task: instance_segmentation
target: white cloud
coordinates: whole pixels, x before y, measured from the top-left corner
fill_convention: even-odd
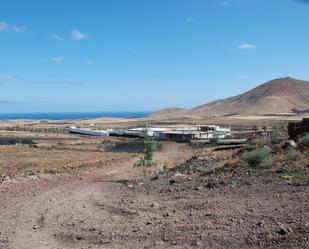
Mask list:
[[[73,81],[67,80],[43,80],[39,81],[35,81],[35,83],[41,84],[52,85],[81,85],[84,83],[80,82]]]
[[[17,33],[22,32],[23,32],[27,31],[27,27],[26,27],[22,25],[12,25],[5,22],[0,22],[0,32],[3,31],[8,31]]]
[[[56,34],[52,34],[50,37],[50,39],[57,41],[63,40],[63,39],[60,35]]]
[[[62,56],[56,56],[58,57],[53,57],[52,60],[53,61],[56,63],[62,63],[64,61],[64,57]]]
[[[77,30],[73,30],[72,29],[71,34],[72,39],[79,40],[84,40],[88,39],[88,34],[86,33],[82,33],[81,31]]]
[[[15,75],[11,74],[4,73],[0,73],[0,80],[7,80],[14,79],[17,77]]]
[[[246,75],[241,75],[236,78],[240,79],[246,79],[250,78]]]
[[[243,44],[242,44],[237,48],[242,49],[254,49],[257,47],[253,44],[245,43]]]
[[[5,22],[0,22],[0,31],[2,31],[7,30],[7,29],[9,26],[10,25]]]
[[[88,65],[92,65],[96,63],[96,61],[94,60],[87,60],[86,63]]]

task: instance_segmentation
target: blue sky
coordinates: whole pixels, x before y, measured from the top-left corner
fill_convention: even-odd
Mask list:
[[[217,99],[239,94],[271,79],[289,76],[309,80],[309,1],[301,0],[115,0],[0,0],[0,112],[131,111],[150,111],[168,107],[181,107],[190,108]]]

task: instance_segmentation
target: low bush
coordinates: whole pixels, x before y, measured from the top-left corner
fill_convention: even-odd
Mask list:
[[[299,140],[299,144],[304,147],[309,148],[309,133],[305,133]]]
[[[199,172],[203,175],[209,174],[214,172],[216,168],[216,164],[214,163],[210,163],[208,164],[207,164],[199,168],[198,169]]]
[[[167,174],[169,171],[168,167],[166,165],[162,165],[156,172],[155,174],[158,176],[159,176],[162,175],[160,176],[166,175],[167,175]]]
[[[30,175],[35,175],[35,170],[32,168],[23,168],[25,169],[21,169],[19,172],[23,174]]]
[[[272,157],[270,149],[266,148],[259,148],[261,149],[256,149],[250,152],[245,152],[243,156],[243,159],[246,165],[252,167],[267,166],[271,166],[273,161],[272,162]]]
[[[309,176],[308,174],[296,173],[291,173],[289,174],[281,177],[284,179],[287,180],[302,180],[309,181]]]
[[[47,168],[49,169],[45,169],[44,172],[44,173],[49,174],[56,174],[60,173],[60,170],[55,168]]]

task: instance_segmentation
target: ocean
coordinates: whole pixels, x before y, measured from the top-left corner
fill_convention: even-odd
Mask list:
[[[151,114],[151,112],[62,112],[64,113],[58,112],[60,113],[0,113],[0,120],[11,120],[22,119],[45,120],[74,120],[94,118],[108,117],[119,118],[142,118],[147,116]]]

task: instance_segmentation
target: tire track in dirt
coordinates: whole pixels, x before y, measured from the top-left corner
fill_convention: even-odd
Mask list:
[[[102,189],[102,181],[108,181],[112,180],[121,173],[123,177],[128,176],[132,173],[131,167],[134,163],[135,157],[123,162],[119,162],[111,166],[107,169],[100,170],[93,173],[86,173],[79,176],[49,176],[33,181],[29,180],[23,180],[19,183],[3,184],[2,188],[4,192],[1,193],[1,202],[0,206],[1,210],[0,218],[2,222],[0,226],[0,245],[5,248],[12,249],[47,249],[66,248],[55,238],[54,234],[62,224],[68,224],[75,219],[72,217],[80,215],[87,217],[86,213],[92,214],[95,208],[92,203],[96,193],[100,195],[106,190]]]

